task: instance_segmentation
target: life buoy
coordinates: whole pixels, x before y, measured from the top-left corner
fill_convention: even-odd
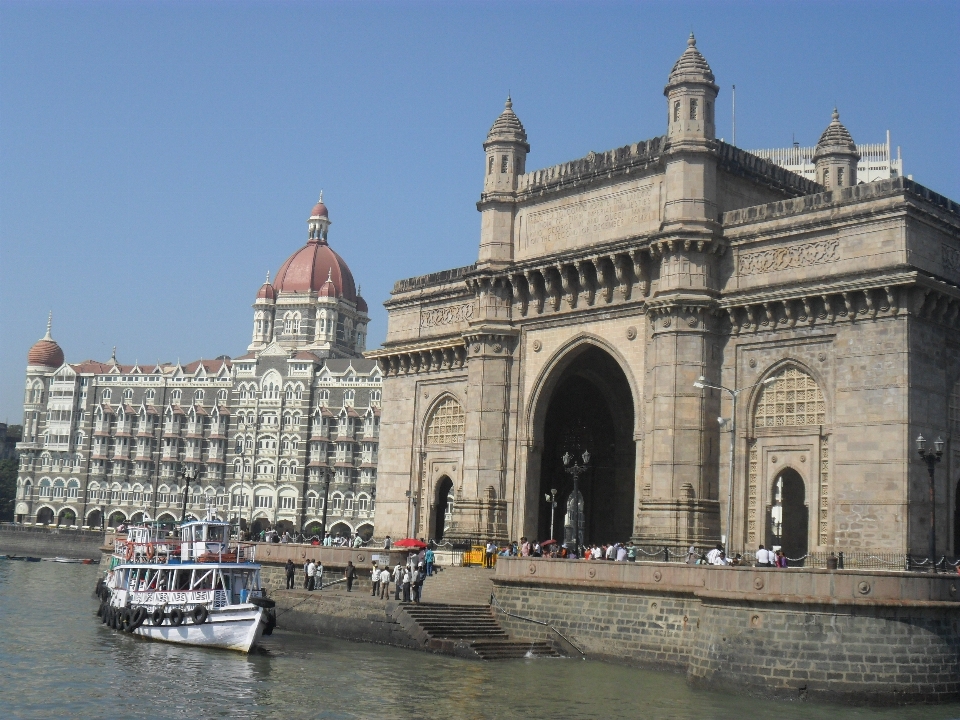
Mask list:
[[[151,613],[151,622],[153,626],[158,626],[162,625],[164,618],[164,613],[162,608],[158,607]]]
[[[155,556],[155,549],[152,544],[148,544],[146,552],[146,556],[148,561],[152,561]]]
[[[127,542],[126,549],[125,558],[128,562],[132,560],[134,556],[134,544]]]
[[[184,622],[185,615],[182,609],[178,608],[174,608],[174,609],[170,611],[169,616],[171,626],[178,627]]]
[[[198,605],[193,608],[191,615],[194,625],[202,625],[208,620],[208,611],[206,607],[202,605]]]

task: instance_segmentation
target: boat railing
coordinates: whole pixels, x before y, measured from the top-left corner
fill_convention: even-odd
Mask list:
[[[115,540],[114,547],[114,554],[119,560],[127,562],[157,564],[178,564],[186,562],[235,563],[256,563],[256,545],[252,543],[233,542],[229,544],[197,542],[174,540],[164,540],[145,542],[130,541],[124,538]],[[218,545],[214,552],[207,545]]]

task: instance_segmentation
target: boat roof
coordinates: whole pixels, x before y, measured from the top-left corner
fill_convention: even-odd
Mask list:
[[[131,568],[181,569],[208,568],[249,569],[260,569],[261,565],[257,563],[196,562],[187,562],[183,563],[124,563],[116,565],[113,569]]]

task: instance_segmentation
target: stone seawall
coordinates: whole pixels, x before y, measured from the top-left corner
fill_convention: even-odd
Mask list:
[[[685,671],[690,683],[749,693],[860,703],[938,702],[960,698],[960,602],[957,575],[792,569],[788,570],[695,566],[660,563],[621,563],[500,558],[494,579],[500,623],[511,635],[561,644],[554,630],[507,613],[549,624],[578,646],[590,657]]]
[[[20,555],[39,557],[58,557],[78,558],[99,560],[104,536],[101,531],[89,531],[50,527],[37,527],[9,524],[2,524],[0,528],[0,554]]]

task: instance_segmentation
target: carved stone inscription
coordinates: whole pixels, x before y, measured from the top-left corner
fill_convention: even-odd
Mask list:
[[[942,261],[944,269],[956,273],[960,273],[960,250],[949,246],[945,244],[942,244]]]
[[[459,305],[439,308],[421,310],[420,325],[421,328],[428,328],[463,322],[472,318],[474,314],[474,306],[472,302]]]
[[[752,275],[820,264],[834,262],[840,259],[839,246],[838,240],[833,239],[743,254],[739,256],[738,270],[740,275]]]
[[[659,220],[659,200],[658,185],[651,184],[642,187],[625,190],[608,195],[531,213],[525,219],[524,247],[529,248],[545,245],[572,246],[579,238],[626,234],[639,224]]]

